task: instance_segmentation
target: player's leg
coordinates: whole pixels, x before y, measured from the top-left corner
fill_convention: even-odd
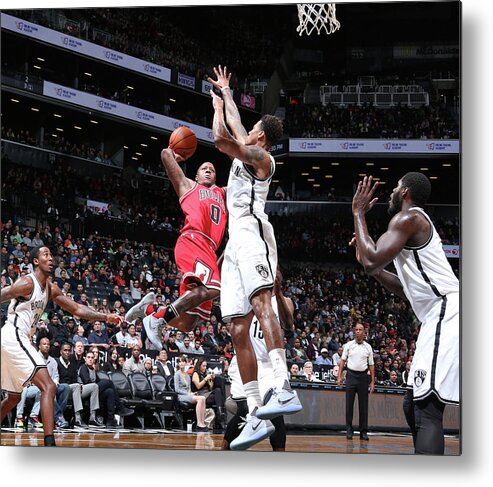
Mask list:
[[[219,289],[209,289],[203,285],[199,285],[194,287],[183,294],[170,306],[154,314],[155,317],[162,317],[168,326],[178,329],[186,333],[193,330],[198,316],[188,315],[187,312],[199,307],[202,303],[216,299],[220,294]]]
[[[430,394],[427,398],[415,402],[416,437],[415,454],[425,454],[444,455],[444,450],[443,415],[445,404],[439,400],[435,394]]]
[[[245,419],[240,435],[231,442],[230,447],[233,450],[244,450],[268,437],[274,432],[275,428],[269,420],[264,420],[257,417],[257,412],[263,403],[260,394],[257,376],[257,362],[254,350],[250,341],[249,330],[253,317],[253,312],[249,312],[246,316],[236,317],[232,320],[230,331],[236,353],[240,375],[243,383],[243,387],[247,400],[248,413]]]
[[[31,380],[32,383],[38,387],[41,392],[41,406],[40,406],[44,432],[44,446],[56,446],[53,434],[54,426],[54,403],[56,392],[56,385],[50,377],[46,368],[40,368],[35,373]]]
[[[288,370],[282,332],[279,322],[272,308],[271,293],[269,289],[261,289],[252,297],[251,301],[254,313],[260,324],[269,354],[275,379],[275,389],[273,395],[267,403],[259,408],[257,416],[262,419],[270,419],[283,414],[295,414],[301,410],[302,406],[297,395],[290,387]]]
[[[271,420],[271,421],[275,428],[275,431],[269,438],[270,443],[273,451],[285,451],[286,439],[286,428],[283,416],[279,416]]]
[[[413,396],[413,392],[412,388],[406,390],[403,402],[403,410],[405,418],[407,423],[410,428],[413,438],[413,444],[416,449],[416,433],[415,412],[414,414],[415,408]]]
[[[243,399],[233,400],[236,404],[236,411],[235,413],[228,423],[226,429],[221,447],[222,450],[229,450],[231,442],[239,436],[241,432],[240,424],[245,421],[245,419],[248,413],[248,407],[246,399],[242,398]]]
[[[1,401],[0,409],[1,419],[0,423],[5,419],[8,414],[20,403],[21,399],[21,393],[8,392],[7,396]]]
[[[253,316],[252,311],[245,316],[234,318],[231,322],[230,332],[236,353],[238,366],[241,379],[247,400],[249,412],[252,413],[254,409],[262,405],[262,401],[258,387],[257,376],[257,362],[254,350],[251,343],[249,335],[249,330]]]

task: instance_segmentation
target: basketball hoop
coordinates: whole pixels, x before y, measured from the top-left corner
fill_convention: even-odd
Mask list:
[[[336,4],[325,4],[297,4],[298,11],[299,25],[296,29],[300,36],[304,33],[310,35],[316,29],[319,36],[321,31],[323,28],[329,36],[340,28],[340,23],[336,18]]]

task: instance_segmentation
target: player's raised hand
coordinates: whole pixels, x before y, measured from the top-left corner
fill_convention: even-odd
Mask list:
[[[358,183],[358,187],[353,198],[352,207],[353,216],[354,215],[368,212],[376,203],[379,199],[373,197],[376,190],[379,184],[377,180],[372,187],[373,176],[365,176],[363,180]]]
[[[180,155],[176,153],[170,148],[169,147],[164,149],[161,152],[161,159],[164,165],[165,161],[169,161],[173,159],[178,163],[182,163],[185,159]]]
[[[217,80],[215,80],[208,76],[208,80],[216,89],[221,90],[222,88],[229,87],[230,80],[231,76],[231,73],[228,73],[226,66],[223,67],[219,64],[218,67],[214,67],[214,72],[216,76]]]

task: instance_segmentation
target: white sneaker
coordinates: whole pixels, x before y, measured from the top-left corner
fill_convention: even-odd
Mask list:
[[[162,350],[162,334],[163,328],[165,323],[163,318],[156,318],[152,315],[147,315],[143,320],[143,324],[148,338],[157,350]]]
[[[125,316],[125,321],[129,322],[133,322],[138,318],[144,318],[146,311],[148,305],[154,303],[156,297],[154,292],[150,292],[143,297],[138,303],[128,310]]]
[[[230,445],[231,450],[245,450],[257,443],[267,438],[273,434],[275,430],[275,428],[269,420],[261,420],[256,415],[257,407],[252,413],[247,415],[244,422],[239,425],[242,430],[239,436],[232,441]]]
[[[285,381],[283,388],[275,388],[268,402],[263,406],[259,407],[256,414],[258,418],[266,420],[267,419],[272,419],[278,416],[294,414],[302,410],[302,405],[296,392],[291,389],[288,381]]]

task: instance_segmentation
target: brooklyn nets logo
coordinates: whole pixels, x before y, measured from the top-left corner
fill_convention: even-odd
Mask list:
[[[416,370],[414,374],[414,382],[417,387],[420,387],[423,383],[425,379],[427,372],[424,370],[418,369],[420,370]]]
[[[262,278],[266,279],[268,276],[269,275],[268,270],[265,265],[260,264],[256,266],[257,273],[258,272]]]

